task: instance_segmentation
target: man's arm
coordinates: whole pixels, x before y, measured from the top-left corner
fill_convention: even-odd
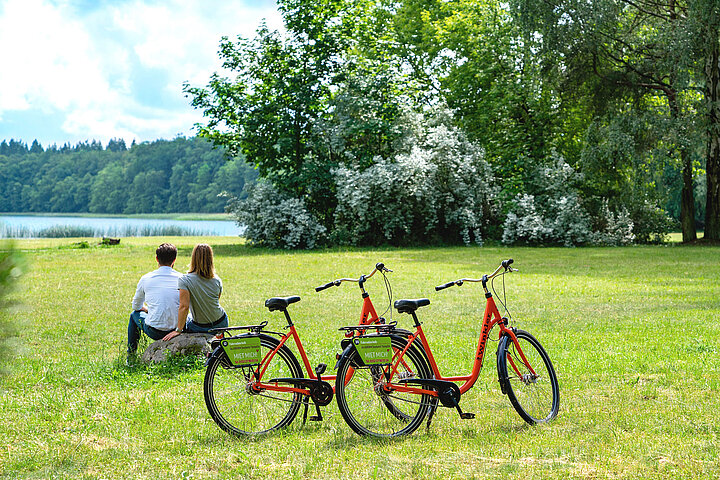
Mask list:
[[[133,310],[138,311],[142,311],[147,312],[147,308],[143,305],[145,297],[144,288],[144,276],[138,283],[135,294],[132,301],[132,306]]]

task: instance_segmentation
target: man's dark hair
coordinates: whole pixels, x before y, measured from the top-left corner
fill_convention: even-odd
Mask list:
[[[157,248],[156,252],[156,256],[158,261],[160,265],[165,266],[171,266],[175,260],[177,256],[177,248],[173,244],[167,243],[163,243]]]

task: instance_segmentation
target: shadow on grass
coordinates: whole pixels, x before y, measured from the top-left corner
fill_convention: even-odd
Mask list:
[[[166,361],[157,363],[143,363],[140,356],[135,355],[129,357],[122,352],[113,362],[109,367],[107,375],[113,380],[119,383],[124,383],[139,378],[162,378],[169,379],[185,373],[201,371],[205,369],[205,357],[198,355],[180,355],[170,356]]]
[[[215,256],[251,256],[274,255],[306,255],[329,254],[364,253],[383,254],[394,255],[400,253],[404,254],[410,251],[417,256],[427,253],[430,257],[413,258],[412,261],[437,260],[438,249],[448,250],[441,255],[442,258],[453,259],[457,257],[456,250],[466,251],[476,247],[437,247],[429,246],[407,247],[384,246],[374,247],[364,247],[344,246],[320,248],[312,250],[290,249],[274,249],[244,244],[223,244],[215,245],[211,243]],[[193,247],[178,247],[178,255],[191,255]],[[475,263],[473,260],[466,263]],[[486,253],[489,248],[485,248]]]

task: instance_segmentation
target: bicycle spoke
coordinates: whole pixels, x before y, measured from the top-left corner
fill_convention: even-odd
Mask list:
[[[429,395],[420,393],[399,391],[385,392],[383,388],[386,383],[386,372],[390,367],[357,367],[359,360],[355,351],[352,356],[344,358],[338,368],[338,379],[347,379],[346,373],[350,368],[354,368],[353,377],[346,381],[336,381],[336,390],[338,406],[344,418],[352,429],[360,434],[381,437],[389,437],[408,434],[415,430],[423,420],[430,406],[432,399]],[[422,357],[415,350],[408,350],[398,362],[398,375],[428,378],[431,374]],[[403,351],[407,341],[393,338],[393,348],[397,351]]]
[[[514,407],[523,418],[530,423],[543,422],[553,418],[557,413],[558,406],[557,385],[552,366],[542,348],[534,337],[523,331],[517,331],[517,344],[509,340],[506,349],[506,353],[501,360],[503,360],[504,375],[508,380],[510,387],[508,394]]]
[[[421,401],[418,401],[412,400],[408,398],[403,398],[393,395],[386,395],[388,396],[382,398],[387,398],[397,400],[405,403],[409,403],[419,405],[424,405],[425,403]]]
[[[220,365],[225,361],[218,358],[212,359],[206,372],[205,383],[205,400],[212,417],[220,427],[229,432],[239,435],[254,435],[267,433],[289,424],[294,418],[300,408],[301,396],[298,392],[267,390],[255,391],[251,388],[260,371],[264,370],[264,378],[302,377],[302,373],[290,350],[281,348],[273,355],[268,355],[277,347],[277,340],[263,336],[261,346],[265,350],[264,362],[261,367],[225,368]]]

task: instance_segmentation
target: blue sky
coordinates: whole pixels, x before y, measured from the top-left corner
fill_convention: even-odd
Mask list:
[[[106,144],[110,138],[124,138],[129,145],[134,140],[139,142],[194,134],[193,125],[203,119],[191,106],[181,91],[184,80],[199,86],[205,85],[211,73],[220,69],[217,47],[222,35],[252,37],[263,18],[271,29],[280,29],[282,22],[273,0],[0,0],[0,140],[12,138],[30,143],[36,138],[44,146],[97,139]]]

